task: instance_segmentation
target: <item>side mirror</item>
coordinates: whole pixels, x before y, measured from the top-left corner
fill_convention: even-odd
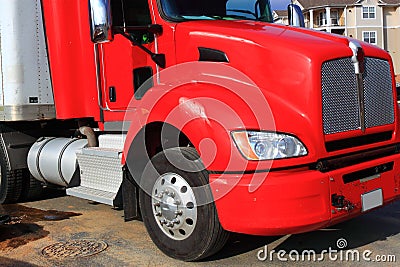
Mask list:
[[[305,27],[305,22],[303,14],[301,8],[297,5],[293,4],[289,4],[288,7],[288,11],[289,23],[291,26],[304,27]]]
[[[92,42],[97,43],[103,43],[108,42],[113,40],[111,15],[110,0],[89,0],[90,19],[91,33],[91,38]]]

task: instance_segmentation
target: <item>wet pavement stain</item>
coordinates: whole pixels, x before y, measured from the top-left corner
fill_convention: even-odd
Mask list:
[[[3,257],[0,257],[0,266],[14,267],[36,267],[39,265],[36,265],[26,262],[16,260]]]
[[[44,221],[59,221],[71,218],[72,217],[82,215],[79,213],[65,212],[54,210],[43,210],[27,207],[20,205],[0,205],[0,214],[8,214],[10,217],[10,221],[0,226],[0,251],[3,250],[13,249],[39,239],[46,237],[50,233],[42,228],[44,227],[37,224],[35,222]]]

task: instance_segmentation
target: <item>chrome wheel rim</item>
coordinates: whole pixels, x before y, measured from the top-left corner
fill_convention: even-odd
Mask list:
[[[152,191],[152,200],[153,214],[156,221],[161,230],[170,238],[176,240],[183,240],[189,237],[193,232],[195,228],[197,219],[197,208],[195,195],[191,187],[183,177],[175,173],[166,173],[159,177],[154,184]]]

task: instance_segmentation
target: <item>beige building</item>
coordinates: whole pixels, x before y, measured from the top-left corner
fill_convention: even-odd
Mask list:
[[[400,0],[305,0],[295,0],[293,2],[302,8],[305,18],[306,27],[314,29],[343,35],[355,38],[378,46],[384,49],[390,53],[394,62],[396,74],[400,74]],[[287,22],[282,18],[282,22]]]

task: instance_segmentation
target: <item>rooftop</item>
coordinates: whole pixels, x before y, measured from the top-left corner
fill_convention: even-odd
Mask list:
[[[288,11],[286,10],[274,10],[276,14],[280,17],[287,17],[288,15]]]

